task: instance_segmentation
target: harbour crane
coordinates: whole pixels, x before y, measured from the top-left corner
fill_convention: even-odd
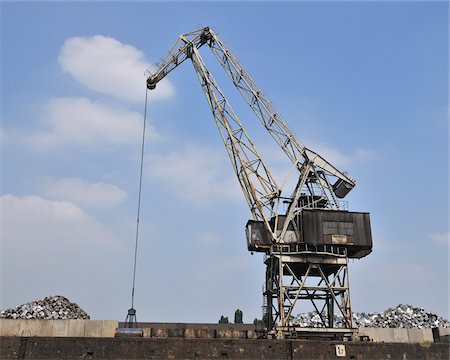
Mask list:
[[[264,93],[214,31],[209,26],[179,36],[177,41],[162,61],[146,73],[148,90],[153,90],[162,79],[188,59],[192,63],[253,218],[247,222],[246,231],[248,251],[265,253],[266,277],[263,292],[263,310],[264,334],[268,337],[285,337],[309,335],[351,335],[355,332],[352,323],[348,274],[348,258],[362,258],[372,251],[372,243],[369,213],[350,212],[342,200],[356,185],[356,181],[348,173],[340,171],[323,157],[300,142]],[[298,175],[298,179],[291,193],[286,197],[284,187],[278,184],[217,82],[207,67],[199,51],[204,45],[209,48],[235,87],[263,126],[290,160]],[[320,327],[312,329],[299,326],[294,320],[294,310],[299,303],[311,303],[320,318]],[[334,321],[335,308],[344,320],[339,327]]]

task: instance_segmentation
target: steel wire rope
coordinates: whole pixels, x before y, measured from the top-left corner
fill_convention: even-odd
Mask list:
[[[131,304],[131,309],[135,308],[134,307],[135,282],[136,274],[137,253],[138,245],[140,215],[141,200],[142,188],[143,167],[144,153],[145,144],[146,122],[147,115],[148,93],[148,89],[146,89],[145,98],[144,114],[143,125],[142,139],[141,152],[140,165],[139,188],[138,193],[137,216],[136,225],[135,248],[134,254],[133,277],[132,285]]]

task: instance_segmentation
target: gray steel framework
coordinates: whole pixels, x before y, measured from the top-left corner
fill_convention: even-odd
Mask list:
[[[299,302],[309,302],[317,313],[321,321],[316,325],[323,329],[327,329],[331,332],[338,328],[333,319],[336,311],[341,315],[343,320],[339,327],[343,331],[351,334],[353,330],[348,271],[348,260],[345,249],[331,246],[320,249],[309,249],[299,248],[294,246],[294,248],[284,247],[272,247],[270,255],[265,258],[266,270],[266,279],[264,293],[263,318],[269,335],[283,337],[287,335],[298,334],[306,330],[294,321],[294,310]]]
[[[303,208],[324,208],[342,210],[342,205],[337,198],[343,198],[355,185],[355,180],[346,173],[338,170],[318,154],[307,148],[298,140],[260,88],[218,37],[210,28],[205,28],[181,35],[171,50],[153,72],[148,72],[147,85],[148,89],[155,89],[156,84],[187,59],[191,60],[205,95],[236,175],[254,219],[263,222],[272,242],[266,261],[267,269],[265,298],[267,302],[268,331],[283,337],[291,327],[291,318],[298,303],[302,301],[310,301],[320,314],[324,328],[333,328],[331,312],[336,308],[344,315],[346,329],[352,329],[349,292],[347,259],[345,254],[335,249],[331,253],[317,248],[311,253],[285,245],[290,241],[287,237],[288,228],[293,227],[298,237],[301,231],[294,220]],[[207,44],[232,82],[261,123],[285,153],[298,171],[298,180],[289,198],[281,196],[283,188],[278,185],[216,81],[206,66],[199,52],[200,47]],[[280,231],[278,224],[279,214],[287,217]],[[285,213],[280,212],[280,203],[287,201],[289,204]],[[324,309],[328,315],[322,315]],[[315,285],[309,283],[316,280]]]

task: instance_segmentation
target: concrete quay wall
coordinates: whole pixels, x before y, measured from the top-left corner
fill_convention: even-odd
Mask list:
[[[20,319],[0,319],[0,336],[39,337],[115,337],[115,330],[118,326],[119,321],[113,320],[38,320],[32,319],[28,320]]]
[[[77,358],[104,359],[219,359],[364,359],[416,359],[433,360],[449,358],[449,344],[431,344],[427,345],[396,343],[344,342],[290,340],[233,339],[139,338],[106,338],[46,337],[1,337],[0,342],[0,359],[73,359]]]
[[[115,337],[115,329],[124,325],[115,320],[26,320],[0,319],[0,336],[7,337],[52,337],[111,338]],[[211,339],[256,339],[257,335],[254,326],[250,324],[193,324],[171,323],[144,323],[139,324],[144,330],[143,334],[145,338],[162,338]],[[358,335],[369,337],[372,342],[401,343],[412,343],[423,344],[435,342],[436,330],[434,336],[432,329],[373,328],[360,328]],[[448,337],[450,329],[438,328],[437,333],[440,341]]]
[[[425,343],[434,342],[433,330],[429,328],[425,329],[411,328],[412,329],[400,328],[359,328],[358,336],[368,336],[372,342],[378,342],[403,343]]]

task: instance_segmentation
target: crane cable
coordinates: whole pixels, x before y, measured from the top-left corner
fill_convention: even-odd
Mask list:
[[[144,117],[143,122],[142,143],[141,150],[140,167],[139,188],[138,193],[137,216],[136,226],[135,247],[134,255],[133,278],[132,284],[131,305],[131,309],[135,310],[134,309],[135,280],[136,276],[137,251],[138,244],[139,230],[140,211],[141,199],[142,187],[143,169],[144,151],[145,143],[146,121],[147,113],[148,93],[148,89],[146,89],[145,98]]]

